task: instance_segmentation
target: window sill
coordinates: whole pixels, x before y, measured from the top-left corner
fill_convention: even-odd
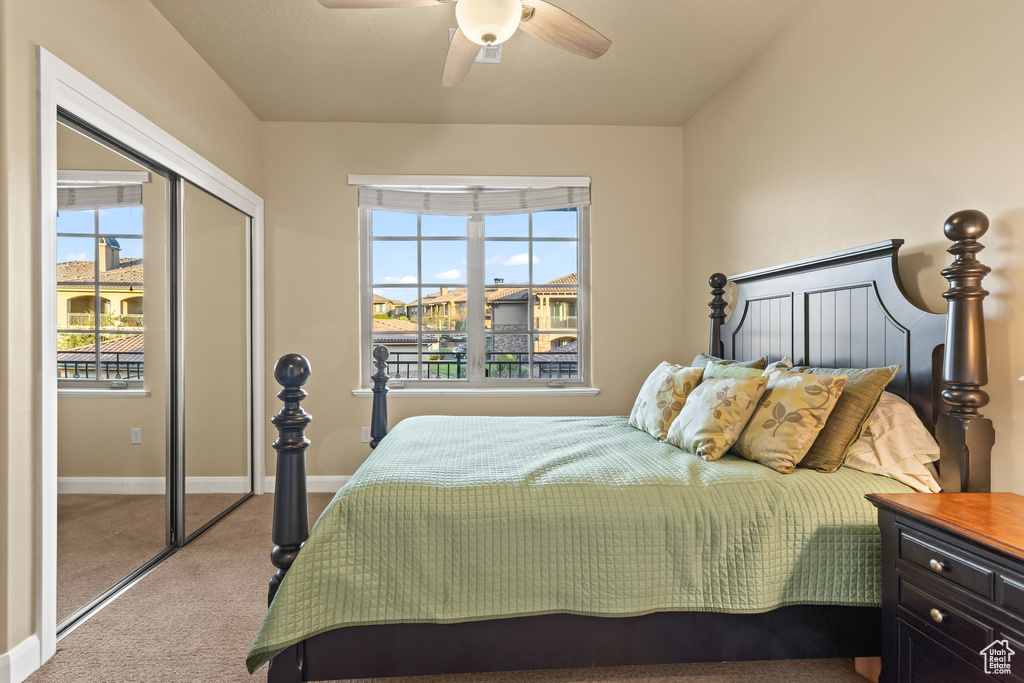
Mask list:
[[[498,389],[484,388],[431,389],[421,388],[389,389],[388,394],[392,397],[427,398],[450,397],[587,397],[599,395],[600,389],[592,387],[578,387],[560,388],[538,387],[536,388],[502,388]],[[373,389],[357,389],[352,392],[355,397],[362,398],[369,398],[373,396]]]
[[[59,398],[145,398],[150,396],[151,392],[145,389],[78,389],[58,388],[57,394]]]

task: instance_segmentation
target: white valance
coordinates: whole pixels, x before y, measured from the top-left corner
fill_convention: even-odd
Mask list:
[[[590,187],[554,187],[488,190],[483,188],[400,189],[381,187],[359,186],[359,206],[366,209],[437,215],[511,214],[584,207],[590,205]]]
[[[113,185],[66,187],[57,187],[58,198],[57,205],[57,211],[105,209],[142,206],[142,184],[119,184]]]

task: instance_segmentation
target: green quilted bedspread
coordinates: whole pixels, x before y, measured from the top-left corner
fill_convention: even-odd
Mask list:
[[[760,612],[791,604],[879,605],[880,543],[874,508],[862,498],[867,492],[902,492],[911,490],[895,480],[845,469],[830,475],[800,468],[789,476],[731,455],[710,464],[629,426],[623,417],[428,417],[404,419],[386,438],[324,511],[286,576],[251,647],[247,662],[250,672],[293,643],[336,627],[401,622],[453,622],[560,612],[604,616],[632,616],[658,611]]]

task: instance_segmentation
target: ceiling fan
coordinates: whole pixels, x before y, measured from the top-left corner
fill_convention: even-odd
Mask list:
[[[565,11],[543,0],[457,0],[456,17],[459,27],[450,43],[442,78],[442,86],[453,87],[460,84],[473,64],[481,46],[503,43],[519,29],[554,46],[591,59],[599,58],[611,47],[611,41],[589,25]],[[319,0],[320,4],[329,8],[350,9],[397,8],[454,4],[456,0]]]

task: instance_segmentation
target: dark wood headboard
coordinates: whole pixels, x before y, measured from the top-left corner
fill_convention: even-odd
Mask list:
[[[961,211],[946,221],[945,234],[955,243],[949,250],[956,259],[942,274],[950,281],[948,314],[935,314],[922,310],[909,300],[899,278],[897,257],[904,240],[891,240],[725,278],[720,272],[711,277],[712,301],[710,353],[727,359],[746,359],[766,355],[773,361],[787,355],[795,364],[823,367],[875,367],[899,364],[901,368],[887,389],[911,402],[923,422],[933,430],[943,452],[938,467],[943,491],[990,491],[990,455],[994,437],[991,422],[978,412],[989,400],[982,388],[988,381],[982,301],[987,293],[979,284],[989,269],[977,261],[974,255],[983,248],[976,240],[986,232],[989,220],[978,211]],[[724,292],[728,281],[738,285],[732,315],[726,321]]]

